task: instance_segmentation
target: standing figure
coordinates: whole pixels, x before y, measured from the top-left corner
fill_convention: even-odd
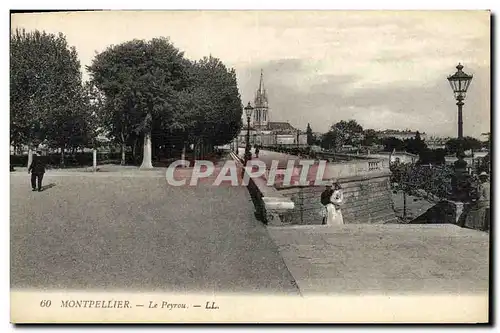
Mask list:
[[[256,145],[255,148],[255,153],[257,159],[259,156],[259,154],[260,150],[258,145]]]
[[[321,203],[325,206],[323,224],[334,225],[340,225],[344,224],[343,219],[342,213],[339,206],[343,203],[344,198],[342,189],[340,185],[336,180],[332,180],[327,186],[325,190],[321,195]]]
[[[28,173],[32,172],[31,173],[31,181],[32,191],[37,191],[37,189],[40,193],[42,190],[42,182],[45,171],[45,164],[39,152],[33,154],[33,159],[31,164],[28,169]]]
[[[482,172],[479,176],[480,184],[479,183],[478,195],[479,197],[477,201],[478,206],[481,213],[480,215],[481,221],[480,229],[484,231],[488,231],[490,227],[490,183],[488,179],[488,175],[486,172]]]
[[[464,226],[470,228],[477,229],[485,231],[489,230],[490,226],[490,184],[488,180],[488,174],[485,172],[481,172],[479,175],[479,184],[476,191],[474,191],[473,198],[473,202],[464,222]]]

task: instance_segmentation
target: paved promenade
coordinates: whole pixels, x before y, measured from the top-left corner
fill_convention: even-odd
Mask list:
[[[370,294],[398,294],[405,295],[409,293],[428,294],[446,294],[477,293],[484,294],[488,293],[489,245],[489,234],[473,230],[463,229],[454,225],[388,225],[359,225],[298,227],[268,227],[271,236],[278,246],[281,254],[304,296],[335,294],[365,295]]]
[[[286,168],[289,160],[299,160],[299,157],[282,153],[265,150],[260,150],[258,159],[264,162],[268,168],[271,166],[273,160],[278,160],[278,168]],[[238,148],[238,155],[243,158],[244,156],[244,148]],[[253,159],[257,159],[254,148],[251,149]]]
[[[48,171],[44,179],[45,191],[32,193],[27,172],[11,172],[10,180],[11,210],[10,226],[11,254],[11,287],[16,288],[78,289],[93,290],[129,290],[179,292],[244,292],[275,294],[298,294],[298,289],[264,226],[255,219],[253,206],[246,187],[216,187],[206,183],[193,187],[173,187],[167,185],[164,170],[142,171],[129,169],[125,172],[99,172],[95,174],[88,172]]]

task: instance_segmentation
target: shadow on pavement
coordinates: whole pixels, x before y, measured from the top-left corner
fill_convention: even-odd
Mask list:
[[[44,191],[56,186],[56,184],[54,183],[50,183],[50,184],[42,186],[41,189],[41,191]]]

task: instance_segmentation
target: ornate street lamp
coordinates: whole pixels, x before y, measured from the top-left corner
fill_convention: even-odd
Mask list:
[[[467,163],[464,159],[465,156],[463,142],[463,120],[462,109],[467,90],[472,80],[473,76],[469,75],[462,71],[463,67],[460,63],[456,66],[457,72],[447,78],[454,93],[455,99],[457,100],[458,112],[458,136],[459,144],[457,154],[457,160],[454,164],[455,174],[452,185],[453,196],[455,200],[462,201],[466,200],[468,196],[468,186]]]
[[[463,139],[463,125],[462,108],[464,104],[464,100],[466,97],[466,93],[469,86],[472,80],[473,76],[469,75],[462,71],[463,67],[460,63],[456,66],[457,72],[447,78],[454,93],[458,108],[458,139],[461,140]],[[463,148],[461,144],[460,149]]]
[[[248,159],[249,161],[252,157],[250,149],[250,118],[252,114],[253,108],[250,103],[248,101],[248,105],[244,108],[247,119],[247,129],[246,142],[244,158],[245,162],[245,166],[246,166]]]

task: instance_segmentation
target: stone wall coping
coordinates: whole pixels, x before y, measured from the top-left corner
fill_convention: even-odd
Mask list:
[[[294,204],[292,200],[286,197],[280,193],[277,189],[272,186],[267,185],[267,181],[263,178],[259,177],[260,178],[253,178],[254,183],[258,189],[262,196],[262,199],[267,209],[267,205],[271,206],[275,206],[280,203],[281,203],[283,207],[290,206],[290,203],[292,207],[288,209],[294,209]]]
[[[357,162],[364,161],[376,161],[383,160],[382,158],[378,157],[374,157],[366,154],[362,155],[352,154],[343,153],[323,152],[315,154],[318,156],[331,157],[348,158],[350,159],[346,162],[352,162],[359,161]]]
[[[254,187],[259,193],[258,197],[262,202],[264,210],[262,216],[265,220],[267,224],[274,225],[279,225],[282,223],[279,214],[295,209],[295,203],[289,198],[280,193],[277,189],[272,186],[267,186],[267,180],[263,178],[259,177],[260,178],[251,178],[251,182],[255,185]]]
[[[383,171],[376,173],[372,173],[365,175],[353,176],[341,178],[337,178],[338,182],[342,184],[343,183],[347,183],[366,180],[371,179],[390,177],[392,173],[389,171]],[[278,189],[272,188],[274,189],[279,192],[279,191],[287,189],[298,188],[311,188],[309,187],[318,188],[323,188],[326,186],[324,185],[292,185],[290,186],[282,186]]]
[[[266,210],[281,211],[291,210],[294,209],[294,203],[291,199],[284,197],[263,197],[262,199],[264,203]]]

